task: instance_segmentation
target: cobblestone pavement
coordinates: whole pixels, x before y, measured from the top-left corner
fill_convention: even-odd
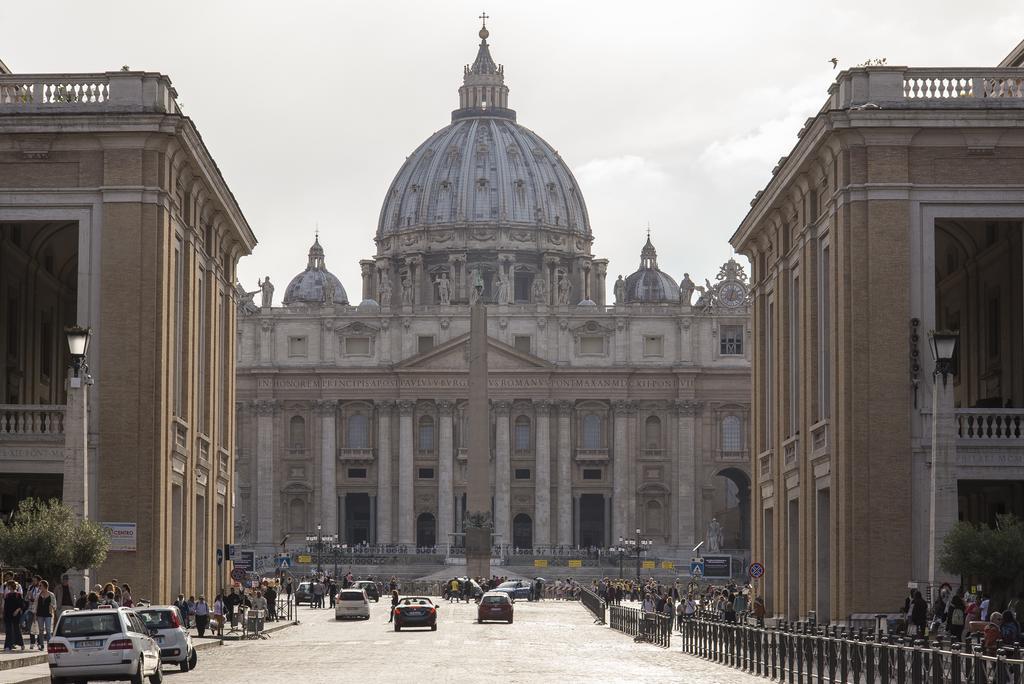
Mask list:
[[[384,602],[372,604],[370,621],[336,622],[332,610],[299,609],[300,625],[277,632],[265,641],[234,643],[202,653],[196,670],[185,675],[166,670],[168,683],[213,682],[220,684],[300,681],[305,684],[345,681],[369,682],[420,679],[439,682],[536,682],[548,677],[561,682],[681,682],[700,684],[748,684],[758,678],[681,654],[677,640],[670,649],[635,643],[627,636],[594,623],[590,615],[579,603],[516,601],[514,624],[476,624],[476,604],[440,604],[438,631],[412,630],[396,633],[387,622],[388,608]]]

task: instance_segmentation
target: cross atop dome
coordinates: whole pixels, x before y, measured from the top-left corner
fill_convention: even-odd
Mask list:
[[[484,12],[477,18],[481,19],[482,26],[478,33],[480,41],[476,58],[472,64],[465,66],[463,84],[459,89],[460,102],[459,109],[453,112],[453,120],[474,116],[495,116],[515,119],[515,114],[508,107],[508,88],[504,84],[503,66],[496,64],[490,53],[487,39],[490,35],[485,23],[489,16]]]

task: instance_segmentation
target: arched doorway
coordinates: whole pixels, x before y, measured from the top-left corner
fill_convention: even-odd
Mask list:
[[[520,513],[513,518],[513,546],[520,549],[527,549],[532,548],[532,520],[530,516],[524,513]]]
[[[422,513],[417,517],[416,530],[416,545],[418,548],[427,547],[432,547],[436,545],[436,521],[434,515],[430,513]]]
[[[579,500],[579,533],[578,542],[580,546],[585,547],[595,546],[602,547],[606,544],[605,540],[604,511],[605,507],[603,494],[589,493],[580,495]]]
[[[727,548],[750,549],[750,507],[751,497],[749,476],[741,469],[730,467],[719,471],[716,475],[725,479],[725,486],[724,509],[715,512],[715,516],[723,526],[724,532],[723,546]]]

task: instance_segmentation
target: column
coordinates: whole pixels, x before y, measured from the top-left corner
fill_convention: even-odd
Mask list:
[[[260,338],[259,355],[260,363],[264,365],[273,363],[273,336],[275,325],[275,321],[269,319],[261,320],[260,327],[261,333]]]
[[[678,415],[677,442],[679,468],[677,485],[679,545],[692,547],[703,537],[695,528],[695,465],[694,442],[694,419],[701,404],[691,401],[680,401],[676,403]]]
[[[603,501],[604,523],[604,535],[603,546],[608,547],[612,546],[612,539],[615,539],[617,544],[617,537],[612,537],[611,526],[611,499],[606,494],[602,496]]]
[[[361,260],[359,263],[361,271],[362,281],[362,300],[372,299],[376,300],[375,293],[375,288],[376,284],[374,283],[375,263],[373,260]]]
[[[273,525],[276,506],[274,494],[274,464],[273,453],[275,400],[259,400],[254,403],[257,415],[257,467],[256,534],[256,540],[260,543],[275,543]]]
[[[572,500],[572,529],[573,531],[572,546],[579,546],[580,542],[580,529],[581,525],[580,516],[580,495],[573,495]]]
[[[535,454],[535,480],[534,547],[540,547],[550,545],[551,541],[550,518],[551,509],[550,504],[550,431],[549,414],[552,401],[544,400],[534,401],[536,419]]]
[[[510,520],[510,445],[509,436],[511,403],[507,401],[496,401],[494,405],[496,420],[495,453],[495,523],[494,530],[498,537],[498,544],[510,544],[512,540]]]
[[[413,516],[414,492],[414,454],[413,431],[413,417],[415,402],[408,400],[398,401],[400,417],[399,436],[399,458],[398,481],[399,492],[398,511],[398,543],[411,545],[415,543],[415,533]]]
[[[572,528],[572,508],[570,423],[573,407],[572,401],[559,401],[558,437],[558,452],[557,457],[558,475],[556,492],[557,496],[557,505],[558,525],[557,544],[571,546],[573,541]]]
[[[345,511],[345,506],[347,494],[342,494],[336,504],[338,513],[337,517],[337,521],[339,533],[339,543],[349,543],[347,536],[347,529]],[[325,524],[323,533],[327,535],[327,528]]]
[[[89,495],[90,481],[90,472],[88,452],[88,398],[89,386],[82,377],[69,377],[65,418],[64,462],[62,496],[63,502],[71,508],[76,520],[88,518],[90,499]],[[77,590],[83,587],[88,589],[90,585],[90,572],[86,569],[69,571],[70,580],[69,585]]]
[[[454,407],[452,401],[442,400],[437,402],[440,416],[439,441],[438,495],[437,545],[445,545],[453,543],[453,539],[450,535],[453,530],[453,420],[452,416]]]
[[[338,507],[336,467],[337,461],[336,436],[336,400],[317,400],[314,405],[321,422],[321,502],[320,521],[322,525],[324,535],[343,534],[344,530],[338,528]]]
[[[377,543],[377,525],[376,502],[377,496],[373,493],[369,494],[370,510],[370,520],[369,539],[369,543],[373,544]]]
[[[392,457],[390,444],[391,430],[390,422],[393,404],[396,403],[392,400],[381,400],[376,402],[378,435],[377,440],[377,521],[378,543],[394,543],[392,520],[392,478],[391,473]]]
[[[613,538],[628,537],[627,531],[628,499],[628,486],[629,480],[627,447],[628,443],[627,424],[628,401],[614,401],[612,405],[614,413],[613,470],[612,477],[613,492],[612,497],[613,514],[612,512]]]
[[[932,405],[934,410],[931,429],[931,468],[930,487],[928,577],[930,583],[936,586],[946,581],[957,587],[957,578],[942,570],[937,558],[945,538],[958,521],[958,505],[956,468],[957,452],[957,425],[954,409],[953,383],[938,370],[932,377],[933,387]]]

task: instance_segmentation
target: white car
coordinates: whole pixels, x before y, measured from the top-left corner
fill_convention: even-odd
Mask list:
[[[130,608],[101,608],[93,610],[69,610],[59,616],[47,649],[47,656],[52,683],[63,684],[77,680],[128,680],[136,684],[142,684],[143,678],[148,678],[151,684],[157,684],[163,681],[160,649],[141,617]]]
[[[356,618],[369,619],[370,615],[369,600],[364,589],[350,588],[341,590],[336,596],[335,607],[335,614],[336,620],[340,620],[344,618]]]
[[[183,673],[195,668],[197,661],[197,655],[192,643],[190,634],[183,624],[179,610],[176,606],[150,606],[136,609],[137,613],[141,616],[145,625],[151,630],[157,630],[153,637],[160,648],[162,663],[177,663]]]

